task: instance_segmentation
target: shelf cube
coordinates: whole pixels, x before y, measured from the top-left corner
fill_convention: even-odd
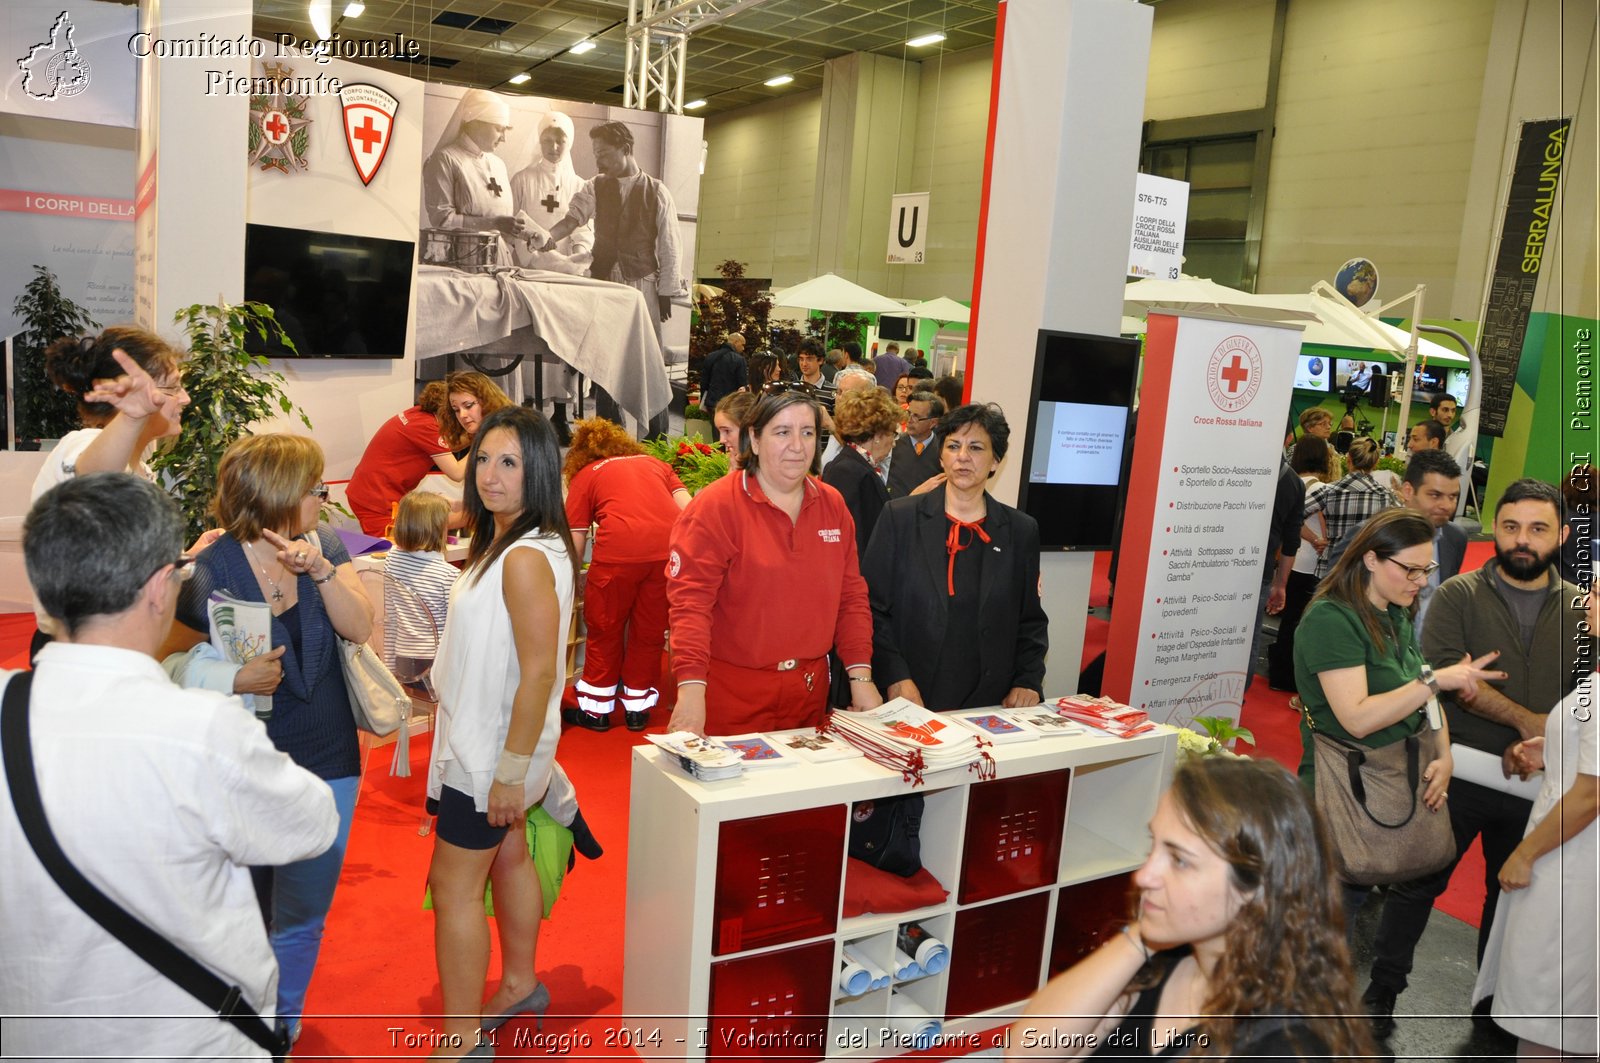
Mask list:
[[[945,1014],[952,1018],[979,1013],[1027,999],[1037,989],[1044,945],[1049,893],[1044,892],[956,912]]]
[[[803,946],[712,963],[711,968],[707,1060],[778,1056],[798,1063],[825,1058],[835,943],[828,939]]]
[[[715,883],[712,953],[718,956],[833,933],[837,924],[847,816],[845,805],[834,805],[726,822],[720,825]]]
[[[958,900],[964,904],[986,900],[1057,882],[1070,772],[1062,770],[978,783],[970,787]]]

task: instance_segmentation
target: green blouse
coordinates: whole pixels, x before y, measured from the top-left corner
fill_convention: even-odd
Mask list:
[[[1360,665],[1365,667],[1369,694],[1382,694],[1418,679],[1423,661],[1408,611],[1392,604],[1387,608],[1387,627],[1396,638],[1386,647],[1375,646],[1355,609],[1324,597],[1307,609],[1296,632],[1294,662],[1298,693],[1317,730],[1376,749],[1400,741],[1421,729],[1423,714],[1413,712],[1400,721],[1357,740],[1336,719],[1321,685],[1319,673]],[[1298,771],[1303,784],[1314,788],[1314,756],[1311,730],[1303,714],[1301,720],[1302,756]]]

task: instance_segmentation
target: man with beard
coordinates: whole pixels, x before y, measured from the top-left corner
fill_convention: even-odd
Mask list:
[[[1576,685],[1579,662],[1591,661],[1579,588],[1562,580],[1555,564],[1565,535],[1561,496],[1555,487],[1531,478],[1511,483],[1495,508],[1495,557],[1478,570],[1448,579],[1433,596],[1422,640],[1423,657],[1436,669],[1495,651],[1501,653],[1495,664],[1508,678],[1496,687],[1481,683],[1473,696],[1444,695],[1455,765],[1446,800],[1457,845],[1457,859],[1439,873],[1389,888],[1376,941],[1371,983],[1362,997],[1380,1039],[1392,1033],[1396,996],[1406,988],[1415,948],[1424,930],[1435,899],[1443,893],[1462,854],[1481,835],[1487,888],[1480,926],[1478,956],[1481,961],[1500,891],[1497,876],[1502,865],[1523,837],[1535,788],[1525,798],[1469,780],[1476,777],[1491,783],[1514,772],[1505,752],[1517,741],[1544,735],[1545,715]],[[1474,1013],[1488,1015],[1487,1000]]]
[[[595,231],[590,277],[632,285],[645,296],[660,341],[662,324],[671,316],[673,299],[684,292],[677,212],[671,193],[663,182],[641,171],[633,155],[634,137],[627,124],[615,121],[598,124],[589,132],[599,173],[571,198],[567,215],[548,230],[542,242],[536,238],[530,242],[536,250],[547,250],[592,219]],[[616,421],[619,412],[613,399],[602,393],[596,395],[596,412]],[[651,422],[651,431],[665,424],[664,413]]]
[[[592,224],[582,224],[548,250],[535,250],[555,223],[566,216],[570,202],[584,184],[573,168],[569,154],[575,130],[570,116],[556,110],[543,115],[536,129],[538,148],[531,162],[511,177],[512,195],[520,217],[527,218],[526,238],[515,242],[512,255],[519,266],[577,275],[587,274],[592,257],[594,233]],[[552,356],[542,358],[543,396],[552,402],[551,422],[562,445],[568,445],[571,435],[567,422],[567,405],[572,399],[577,373]],[[536,361],[529,358],[522,367],[524,395],[535,395]]]

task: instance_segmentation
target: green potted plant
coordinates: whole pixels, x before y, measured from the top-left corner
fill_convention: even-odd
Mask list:
[[[692,439],[698,439],[706,441],[713,441],[715,437],[713,423],[709,413],[696,403],[690,403],[685,408],[685,437]]]
[[[58,439],[79,426],[75,398],[55,387],[46,377],[43,350],[60,337],[96,331],[99,326],[83,308],[62,292],[55,275],[45,267],[35,264],[35,275],[13,303],[13,311],[25,327],[14,339],[14,398],[15,434],[18,450],[38,450],[40,441]]]
[[[207,510],[216,488],[217,470],[222,454],[232,442],[246,434],[252,424],[279,415],[296,415],[308,430],[312,427],[309,417],[284,393],[284,375],[269,368],[267,357],[246,351],[246,338],[253,334],[268,344],[279,343],[293,353],[294,345],[266,304],[248,302],[240,304],[194,305],[178,310],[173,319],[185,332],[189,353],[184,363],[183,384],[191,399],[180,434],[157,452],[151,464],[180,505],[191,541],[209,526]]]

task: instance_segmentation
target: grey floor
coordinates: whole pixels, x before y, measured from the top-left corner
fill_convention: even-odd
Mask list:
[[[1469,1016],[1471,993],[1476,976],[1477,928],[1435,909],[1416,952],[1410,988],[1400,996],[1396,1010],[1396,1030],[1387,1047],[1397,1061],[1461,1059],[1508,1060],[1514,1057],[1514,1040],[1500,1032],[1480,1033]],[[1358,988],[1365,988],[1372,958],[1372,944],[1381,908],[1380,899],[1375,893],[1358,917],[1354,958],[1358,971]]]

